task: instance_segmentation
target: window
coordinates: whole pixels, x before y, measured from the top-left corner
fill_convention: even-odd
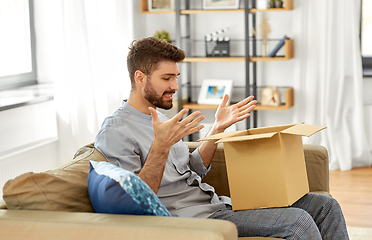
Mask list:
[[[361,50],[364,76],[372,76],[372,22],[372,0],[362,0],[362,9],[361,30]]]
[[[1,0],[0,3],[0,70],[0,89],[4,89],[9,88],[33,84],[36,83],[36,70],[35,47],[35,41],[33,25],[33,0]]]

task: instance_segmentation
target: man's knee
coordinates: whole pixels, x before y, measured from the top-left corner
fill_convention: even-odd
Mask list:
[[[312,217],[309,213],[302,209],[294,208],[290,209],[288,209],[290,212],[291,223],[288,226],[287,224],[288,238],[285,239],[322,239],[318,228]]]

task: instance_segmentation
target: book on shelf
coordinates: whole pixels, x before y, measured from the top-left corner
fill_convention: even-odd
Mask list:
[[[286,36],[284,36],[272,51],[268,56],[270,57],[274,57],[276,54],[284,44],[285,42],[285,40],[290,39]]]

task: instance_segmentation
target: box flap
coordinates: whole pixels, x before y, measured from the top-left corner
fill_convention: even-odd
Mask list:
[[[297,124],[290,124],[286,125],[272,126],[268,127],[254,128],[249,129],[250,134],[260,134],[274,132],[279,132],[289,128],[296,125]]]
[[[304,124],[298,124],[294,126],[289,128],[282,131],[280,132],[289,134],[305,136],[309,137],[315,133],[326,128],[327,127],[321,126],[312,125]]]
[[[277,134],[278,133],[274,132],[272,133],[259,134],[253,135],[238,136],[234,137],[226,138],[221,139],[215,143],[231,142],[244,141],[258,139],[270,138]]]
[[[248,134],[249,134],[247,130],[241,130],[243,131],[226,132],[221,133],[212,135],[198,140],[197,141],[214,140],[218,140],[218,139],[234,137],[240,136],[244,136]]]

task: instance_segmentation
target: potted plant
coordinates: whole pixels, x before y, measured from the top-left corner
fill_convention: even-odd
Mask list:
[[[270,0],[269,7],[271,8],[275,8],[275,0]]]
[[[283,4],[283,1],[281,0],[276,0],[275,3],[275,8],[282,8]]]
[[[169,32],[164,30],[160,30],[162,31],[156,31],[156,34],[155,32],[154,37],[159,39],[163,40],[163,39],[170,43],[171,43],[171,38],[170,40]]]

